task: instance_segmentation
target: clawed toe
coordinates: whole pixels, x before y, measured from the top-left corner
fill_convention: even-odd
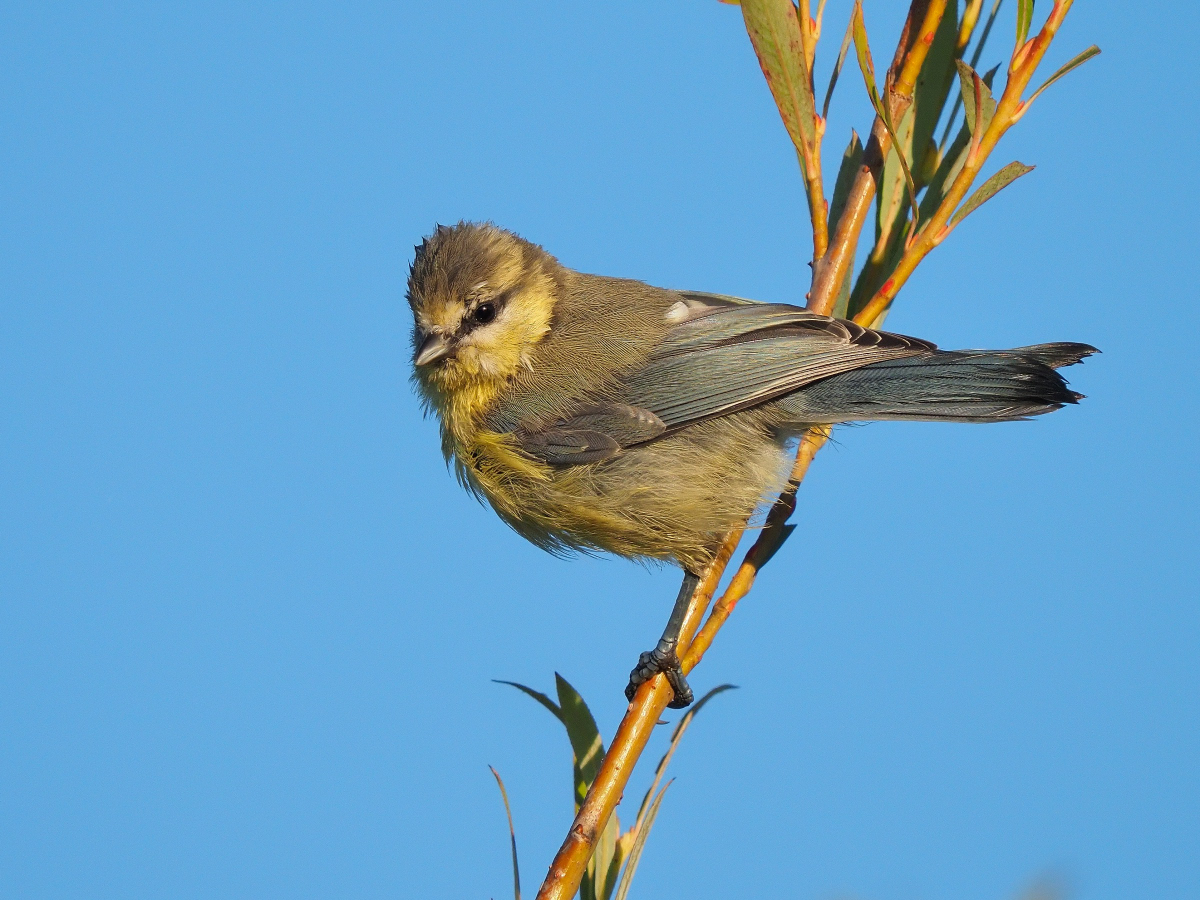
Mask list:
[[[626,698],[631,702],[641,684],[660,673],[664,675],[673,692],[673,698],[668,704],[668,708],[681,709],[691,705],[694,699],[693,693],[685,677],[673,642],[661,640],[654,650],[641,653],[637,664],[631,672],[629,682],[625,690]]]

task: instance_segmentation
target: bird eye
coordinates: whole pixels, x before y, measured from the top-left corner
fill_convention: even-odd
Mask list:
[[[487,324],[493,321],[496,316],[496,306],[491,302],[485,302],[478,305],[473,312],[473,317],[474,321],[480,324]]]

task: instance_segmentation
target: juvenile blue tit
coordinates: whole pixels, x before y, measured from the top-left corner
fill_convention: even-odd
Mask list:
[[[887,419],[976,422],[1009,421],[1046,413],[1081,399],[1056,371],[1097,351],[1084,343],[1052,343],[1001,351],[941,351],[927,341],[869,329],[794,307],[706,293],[662,289],[631,280],[583,274],[565,267],[540,247],[490,224],[441,225],[416,250],[406,293],[413,315],[414,380],[424,405],[440,419],[443,453],[466,488],[483,499],[517,532],[550,552],[607,551],[628,558],[674,562],[687,574],[673,620],[724,537],[785,487],[791,461],[785,444],[812,425]],[[659,670],[668,675],[678,707],[691,701],[675,655],[671,625],[658,646],[639,661],[630,688]]]

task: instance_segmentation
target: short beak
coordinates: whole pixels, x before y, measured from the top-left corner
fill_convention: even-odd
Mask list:
[[[424,366],[435,362],[447,356],[450,351],[449,341],[442,335],[432,331],[422,341],[417,351],[414,362],[418,366]]]

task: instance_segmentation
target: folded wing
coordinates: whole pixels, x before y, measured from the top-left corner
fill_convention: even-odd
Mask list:
[[[925,341],[862,328],[854,323],[820,316],[791,305],[758,303],[719,295],[686,293],[668,315],[678,322],[643,368],[627,377],[610,402],[590,403],[548,425],[532,430],[517,429],[516,435],[527,452],[556,466],[591,463],[612,457],[627,448],[706,419],[735,413],[775,400],[814,382],[881,361],[931,353],[937,348]]]

